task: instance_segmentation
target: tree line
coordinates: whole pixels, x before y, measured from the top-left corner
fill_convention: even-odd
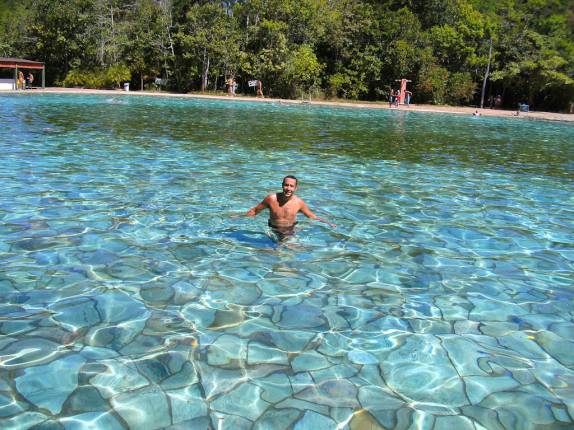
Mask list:
[[[149,89],[160,86],[173,91],[221,91],[230,77],[238,81],[240,91],[249,93],[248,80],[261,80],[265,96],[292,98],[301,97],[328,97],[363,100],[386,100],[391,88],[397,88],[397,79],[407,78],[416,103],[479,104],[484,86],[486,104],[498,95],[506,107],[515,107],[517,103],[527,103],[539,110],[569,110],[574,99],[574,10],[572,0],[252,0],[220,1],[158,0],[0,0],[0,56],[26,58],[45,62],[47,82],[52,85],[108,87],[129,79],[136,88]]]

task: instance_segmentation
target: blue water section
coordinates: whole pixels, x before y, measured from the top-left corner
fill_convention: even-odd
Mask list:
[[[574,428],[574,126],[516,118],[473,117],[415,112],[155,97],[19,94],[0,97],[0,429],[54,428],[75,429],[427,429],[431,430],[560,429]],[[318,215],[337,224],[336,228],[300,217],[295,237],[278,243],[267,227],[267,213],[251,218],[240,216],[271,192],[280,191],[281,179],[290,173],[300,178],[298,193]]]

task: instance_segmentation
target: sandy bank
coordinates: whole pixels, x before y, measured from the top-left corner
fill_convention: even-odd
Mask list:
[[[126,92],[118,90],[103,90],[60,88],[53,87],[44,89],[34,89],[29,93],[68,93],[91,94],[108,94],[116,96],[150,96],[165,97],[198,98],[245,101],[267,103],[302,104],[320,105],[325,106],[357,108],[380,109],[388,109],[406,111],[413,111],[447,113],[465,115],[472,115],[476,108],[470,107],[441,106],[431,105],[419,105],[401,106],[397,108],[389,108],[388,103],[382,102],[351,102],[329,101],[308,101],[266,98],[264,99],[252,97],[238,96],[234,97],[213,95],[191,94],[181,94],[162,92],[148,92],[134,91]],[[513,118],[517,120],[531,119],[557,121],[574,122],[574,114],[564,114],[548,112],[539,112],[533,111],[516,116],[516,111],[493,109],[479,109],[480,114],[486,116],[493,116]]]

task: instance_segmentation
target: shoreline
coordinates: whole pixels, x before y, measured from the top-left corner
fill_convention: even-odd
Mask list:
[[[290,104],[299,105],[303,104],[310,105],[366,109],[386,109],[406,112],[410,111],[419,112],[444,113],[471,116],[477,109],[482,116],[505,117],[509,118],[566,122],[574,122],[574,114],[532,111],[527,113],[522,112],[516,117],[516,111],[486,108],[482,109],[474,107],[452,106],[422,105],[411,104],[410,106],[389,107],[387,102],[353,102],[313,100],[300,100],[269,98],[258,98],[250,96],[242,96],[212,95],[191,93],[185,94],[162,92],[135,91],[107,90],[69,88],[47,87],[48,88],[14,92],[15,93],[29,93],[36,94],[41,93],[84,94],[124,96],[144,96],[190,98],[203,99],[226,100],[266,103]],[[2,91],[0,94],[10,94],[14,91]]]

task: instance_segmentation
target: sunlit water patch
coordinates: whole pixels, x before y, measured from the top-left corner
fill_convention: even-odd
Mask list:
[[[0,115],[0,411],[1,428],[25,429],[38,425],[72,428],[362,429],[366,428],[429,429],[560,429],[574,426],[574,205],[572,181],[574,128],[568,124],[404,112],[142,97],[31,95],[1,96]],[[296,237],[281,244],[272,239],[263,213],[256,218],[237,217],[279,187],[286,173],[300,177],[299,195],[321,216],[337,223],[336,229],[300,218]]]

